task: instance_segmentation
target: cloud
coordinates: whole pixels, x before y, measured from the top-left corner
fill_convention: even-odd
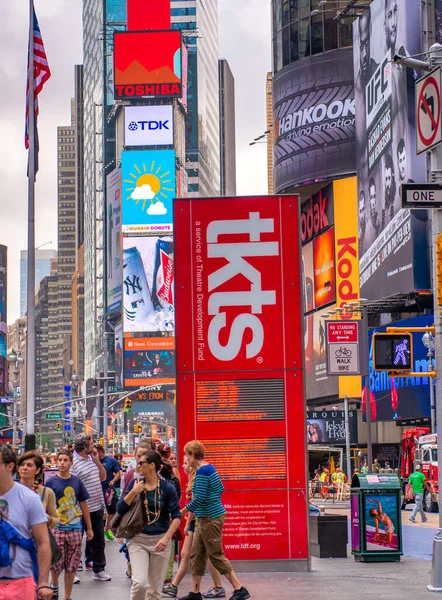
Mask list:
[[[131,198],[135,200],[152,200],[155,196],[155,194],[149,184],[143,184],[142,186],[135,188],[131,195]]]
[[[149,206],[147,210],[147,214],[152,215],[157,215],[155,216],[161,215],[165,215],[167,214],[167,210],[164,205],[161,201],[159,201],[154,204]]]

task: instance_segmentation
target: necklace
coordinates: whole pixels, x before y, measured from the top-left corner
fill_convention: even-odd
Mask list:
[[[154,509],[155,510],[151,511],[148,504],[147,492],[144,488],[144,504],[147,521],[148,526],[154,524],[160,518],[161,510],[161,494],[160,481],[159,479],[156,488],[155,486],[154,495]]]

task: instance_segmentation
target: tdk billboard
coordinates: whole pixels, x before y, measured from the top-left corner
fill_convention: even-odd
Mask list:
[[[161,105],[159,106],[145,106],[125,107],[125,147],[173,145],[173,107],[170,105]]]

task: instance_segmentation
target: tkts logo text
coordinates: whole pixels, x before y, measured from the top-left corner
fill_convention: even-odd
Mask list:
[[[269,318],[268,307],[275,307],[277,303],[277,295],[274,276],[279,267],[279,241],[266,241],[275,230],[275,218],[261,218],[259,212],[250,212],[246,219],[212,221],[206,229],[208,278],[207,283],[207,312],[209,321],[207,335],[207,344],[213,356],[221,361],[232,361],[239,357],[258,360],[269,328],[277,326],[275,314]],[[260,267],[265,264],[267,286],[263,282],[263,271]]]

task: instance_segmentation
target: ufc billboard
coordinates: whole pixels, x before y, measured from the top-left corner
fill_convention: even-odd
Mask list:
[[[173,145],[173,109],[172,105],[161,105],[157,106],[143,106],[125,107],[124,112],[125,112],[124,125],[125,130],[124,143],[126,147]]]
[[[301,216],[299,198],[295,196],[178,199],[174,200],[174,229],[176,272],[175,291],[177,390],[179,449],[190,439],[197,438],[205,444],[207,459],[216,466],[223,480],[226,492],[223,498],[227,512],[223,534],[225,551],[232,560],[261,561],[260,568],[266,570],[265,561],[308,560],[306,481],[306,431],[303,368],[303,338],[301,292]],[[251,507],[247,513],[234,510],[239,504]]]

